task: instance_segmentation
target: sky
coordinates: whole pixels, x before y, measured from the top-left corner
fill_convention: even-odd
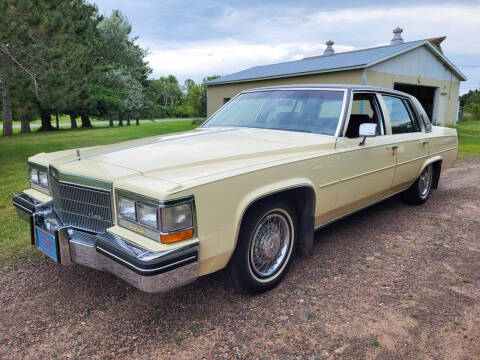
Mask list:
[[[445,54],[469,79],[461,84],[461,93],[480,88],[480,1],[413,1],[407,0],[386,2],[367,0],[360,1],[266,0],[219,1],[213,0],[192,1],[180,0],[90,0],[98,6],[100,13],[108,15],[116,8],[132,23],[132,36],[138,36],[137,43],[148,51],[147,59],[155,77],[173,74],[182,82],[189,77],[197,82],[210,75],[226,75],[254,66],[300,59],[307,56],[322,54],[327,40],[333,40],[335,52],[339,52],[388,44],[393,36],[392,31],[397,25],[404,29],[403,36],[405,42],[439,36],[448,36],[442,45]]]

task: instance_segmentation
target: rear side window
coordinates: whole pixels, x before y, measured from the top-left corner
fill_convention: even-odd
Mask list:
[[[399,134],[403,133],[416,132],[420,131],[418,123],[414,117],[413,109],[407,109],[407,105],[408,106],[404,100],[400,98],[384,95],[383,94],[383,98],[387,107],[390,116],[390,120],[392,129],[392,134]]]
[[[409,100],[403,99],[405,100],[403,100],[406,106],[412,120],[412,122],[415,128],[416,133],[417,132],[421,131],[420,123],[416,112],[415,111],[412,104]]]

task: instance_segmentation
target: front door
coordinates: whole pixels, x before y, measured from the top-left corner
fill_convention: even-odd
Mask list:
[[[337,208],[340,215],[348,213],[370,204],[383,198],[391,187],[395,171],[395,151],[392,147],[390,136],[386,134],[385,123],[376,93],[354,93],[351,108],[351,113],[344,137],[338,137],[336,148],[340,155],[341,163],[341,177],[337,200]],[[376,123],[378,128],[377,136],[367,138],[364,144],[360,145],[362,139],[359,136],[359,128],[362,123]]]

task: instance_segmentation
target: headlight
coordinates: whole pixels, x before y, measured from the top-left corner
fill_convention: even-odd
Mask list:
[[[117,201],[117,212],[118,224],[131,230],[142,234],[150,238],[163,243],[170,243],[191,238],[194,236],[194,200],[192,196],[184,199],[164,202],[128,192],[123,190],[116,189]]]
[[[158,211],[156,207],[150,206],[143,203],[137,203],[137,210],[138,222],[149,227],[158,229],[158,224],[157,215]]]
[[[49,195],[50,193],[49,188],[48,177],[48,173],[47,169],[41,166],[35,164],[29,163],[29,176],[31,187],[34,189]]]
[[[44,171],[39,171],[38,174],[39,181],[40,185],[45,186],[43,187],[48,187],[48,176],[46,172]]]
[[[192,211],[192,207],[190,203],[184,203],[186,204],[177,205],[161,209],[161,216],[162,232],[168,233],[179,230],[189,228],[193,226],[192,222],[193,220]]]
[[[119,215],[124,218],[136,221],[136,216],[135,201],[124,197],[118,197],[119,209]]]
[[[30,181],[35,183],[39,183],[39,173],[38,169],[31,167],[30,170]]]

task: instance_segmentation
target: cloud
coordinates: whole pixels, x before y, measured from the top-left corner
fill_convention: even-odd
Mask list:
[[[224,75],[254,66],[293,60],[322,53],[327,40],[334,40],[336,52],[388,44],[393,35],[391,30],[398,25],[404,29],[403,38],[408,41],[446,35],[447,39],[442,45],[446,54],[453,63],[463,65],[480,65],[480,28],[478,21],[480,6],[479,2],[448,2],[438,1],[429,3],[405,0],[387,4],[369,1],[361,2],[347,1],[335,2],[299,0],[295,2],[276,0],[253,1],[245,0],[235,5],[225,5],[216,1],[206,0],[200,3],[179,0],[162,2],[142,0],[142,6],[137,6],[132,2],[127,1],[99,0],[99,6],[104,1],[111,7],[120,7],[131,20],[135,34],[139,36],[140,45],[150,48],[149,60],[154,76],[174,74],[181,80],[190,77],[197,81],[208,75],[217,74]],[[479,71],[475,68],[460,68],[470,79],[462,85],[464,90],[478,87],[480,82]]]
[[[168,74],[181,74],[180,78],[184,79],[190,77],[197,81],[208,75],[224,75],[254,66],[281,62],[287,60],[296,60],[301,59],[308,54],[321,54],[326,46],[314,43],[287,43],[270,45],[266,44],[252,44],[231,40],[227,40],[217,43],[194,43],[184,44],[180,47],[175,44],[164,44],[160,49],[151,49],[147,58],[156,76]],[[354,48],[350,46],[338,46],[336,51],[348,51]]]

